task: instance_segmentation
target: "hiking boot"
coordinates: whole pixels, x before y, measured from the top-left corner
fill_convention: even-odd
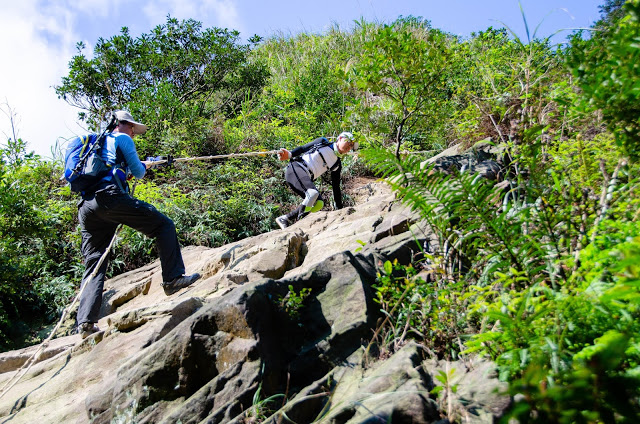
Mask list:
[[[166,295],[171,295],[175,293],[181,289],[189,286],[196,281],[202,276],[196,273],[189,275],[184,275],[177,277],[171,281],[167,282],[166,281],[161,284],[163,288]]]
[[[282,230],[283,229],[284,229],[291,225],[291,223],[287,217],[286,215],[283,215],[276,218],[276,222]]]
[[[81,338],[84,339],[91,335],[100,331],[99,327],[94,323],[87,322],[79,325],[77,329],[77,333],[80,334]]]

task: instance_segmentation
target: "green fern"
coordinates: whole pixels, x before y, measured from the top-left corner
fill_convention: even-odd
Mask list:
[[[447,249],[452,249],[469,263],[469,270],[483,269],[489,262],[494,272],[505,272],[512,268],[525,273],[528,280],[521,285],[530,285],[537,281],[542,270],[548,267],[542,258],[548,257],[541,235],[523,231],[524,225],[531,216],[531,205],[509,204],[502,208],[500,194],[490,182],[470,174],[459,174],[449,175],[436,171],[433,166],[424,166],[417,158],[396,159],[392,153],[382,150],[369,150],[364,152],[364,156],[371,164],[388,182],[403,202],[421,214],[439,236],[441,253],[450,258]]]

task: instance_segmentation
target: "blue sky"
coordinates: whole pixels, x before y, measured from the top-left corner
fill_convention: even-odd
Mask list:
[[[321,1],[195,0],[26,0],[14,1],[2,0],[0,52],[3,61],[0,72],[0,146],[13,136],[10,115],[13,119],[15,135],[28,143],[28,148],[45,157],[51,157],[51,147],[87,130],[76,120],[78,111],[57,98],[53,89],[68,72],[68,63],[76,51],[76,44],[81,40],[88,46],[84,53],[91,53],[98,37],[108,38],[119,33],[121,27],[127,26],[134,37],[166,21],[167,14],[179,19],[192,18],[202,22],[205,27],[217,26],[238,30],[245,39],[255,34],[265,37],[275,34],[293,35],[300,32],[323,33],[334,24],[346,30],[352,29],[353,22],[362,18],[371,22],[389,23],[400,16],[411,15],[429,20],[433,27],[465,37],[491,26],[498,27],[507,26],[526,41],[526,33],[518,0],[325,0]],[[546,37],[564,29],[551,38],[552,42],[561,43],[572,28],[588,27],[599,18],[599,8],[605,0],[520,0],[532,36],[537,27],[537,37]]]

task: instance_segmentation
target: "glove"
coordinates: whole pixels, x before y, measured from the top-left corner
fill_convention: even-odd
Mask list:
[[[282,147],[278,153],[277,152],[279,160],[287,160],[291,158],[291,154],[287,149],[283,148]]]
[[[147,157],[147,161],[153,162],[162,161],[166,160],[166,162],[155,166],[155,167],[160,168],[166,166],[170,166],[172,165],[174,161],[172,156],[168,154],[168,156]]]

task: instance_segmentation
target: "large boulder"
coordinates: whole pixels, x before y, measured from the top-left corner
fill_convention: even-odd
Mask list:
[[[423,365],[434,377],[434,384],[441,387],[438,398],[441,403],[441,409],[451,421],[479,424],[489,424],[497,422],[511,403],[511,398],[506,393],[509,384],[498,381],[495,363],[476,357],[468,357],[461,360],[452,362],[433,359],[425,360]]]
[[[369,363],[363,350],[359,350],[324,376],[303,389],[267,422],[275,424],[282,421],[283,415],[296,422],[309,422],[353,424],[375,422],[426,423],[436,421],[440,416],[436,402],[431,398],[429,391],[433,386],[431,378],[421,366],[421,357],[418,346],[410,343],[387,360]]]
[[[430,158],[420,165],[424,168],[430,167],[435,171],[449,173],[456,172],[478,174],[489,180],[496,181],[501,181],[505,178],[506,168],[510,164],[509,156],[504,146],[496,146],[488,139],[479,142],[467,149],[462,143],[456,144],[437,155]]]
[[[292,391],[323,375],[357,349],[373,324],[377,312],[373,304],[370,286],[375,278],[375,269],[368,259],[341,253],[323,262],[308,273],[281,280],[265,279],[239,287],[226,295],[207,303],[168,333],[160,343],[155,343],[117,368],[116,376],[110,384],[88,397],[87,410],[94,422],[109,422],[121,416],[135,416],[139,422],[198,422],[205,419],[209,422],[225,422],[248,407],[259,384],[265,394],[282,393],[289,386]],[[295,315],[282,309],[282,301],[291,291],[298,293],[304,288],[311,288]]]

